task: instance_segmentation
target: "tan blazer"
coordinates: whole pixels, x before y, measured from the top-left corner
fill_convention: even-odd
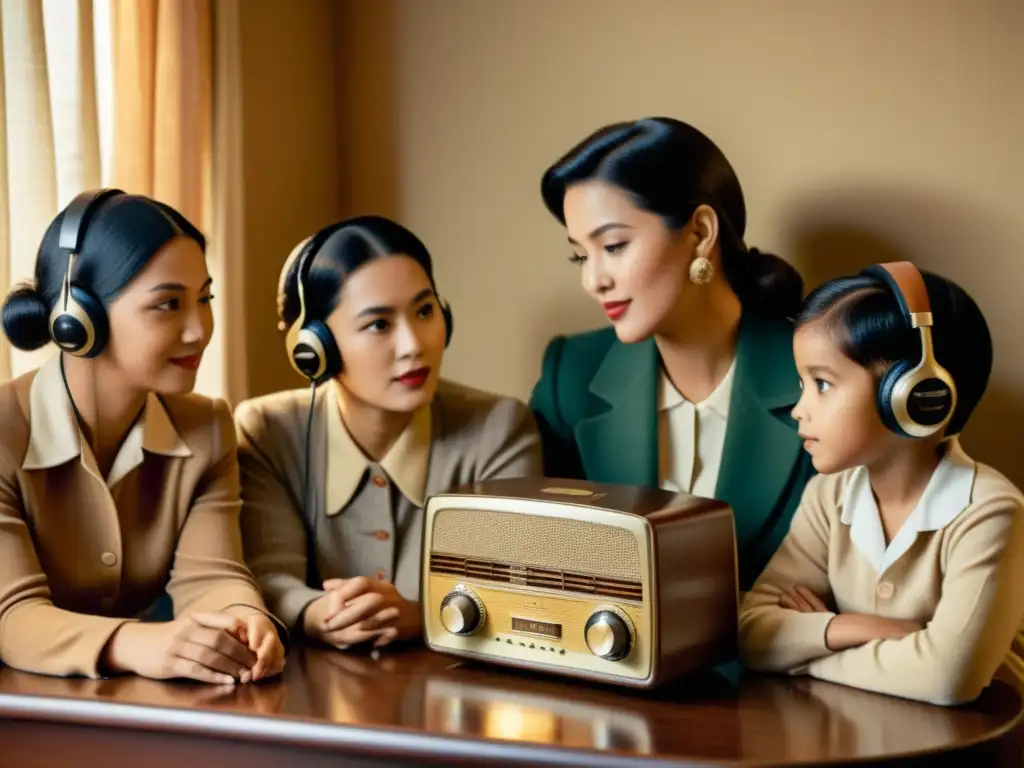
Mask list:
[[[492,478],[541,475],[542,461],[539,434],[529,410],[522,402],[442,380],[432,404],[415,414],[409,426],[379,463],[368,460],[348,435],[340,415],[336,387],[333,383],[318,389],[311,438],[309,503],[305,499],[305,457],[310,389],[280,392],[245,402],[236,411],[243,500],[242,527],[246,559],[263,590],[269,606],[291,629],[301,629],[299,620],[307,605],[320,595],[322,580],[365,575],[392,581],[405,599],[418,600],[423,505],[428,497],[456,485]],[[308,567],[312,531],[316,532],[315,568]]]
[[[39,673],[101,677],[97,661],[113,632],[127,621],[136,620],[167,590],[177,613],[228,610],[244,618],[256,610],[267,612],[257,586],[243,562],[238,523],[240,498],[233,424],[227,404],[195,395],[160,398],[150,395],[143,413],[126,438],[105,481],[100,476],[93,454],[81,435],[62,380],[58,355],[38,369],[0,387],[0,659],[10,666]]]

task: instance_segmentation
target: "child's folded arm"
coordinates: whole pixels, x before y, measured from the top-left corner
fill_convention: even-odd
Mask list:
[[[1003,495],[987,500],[951,524],[946,565],[940,599],[934,616],[924,629],[897,640],[873,640],[864,645],[817,658],[807,666],[807,673],[817,678],[882,693],[948,706],[973,701],[991,680],[1008,653],[1024,615],[1024,516],[1019,496]]]
[[[805,671],[807,663],[830,653],[825,643],[826,628],[835,614],[831,612],[801,612],[781,607],[779,598],[797,586],[807,588],[828,605],[832,601],[828,572],[828,559],[831,522],[825,510],[825,498],[835,494],[836,478],[819,475],[808,482],[785,539],[751,589],[744,597],[739,618],[740,651],[743,664],[754,670],[800,674]]]

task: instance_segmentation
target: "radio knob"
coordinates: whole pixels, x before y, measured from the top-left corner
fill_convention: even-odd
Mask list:
[[[467,636],[472,634],[483,625],[484,610],[482,602],[474,595],[467,591],[458,590],[448,593],[442,601],[440,609],[440,615],[443,626],[450,632],[457,635]]]
[[[592,653],[608,660],[615,661],[623,658],[628,655],[632,644],[632,634],[625,620],[611,610],[599,610],[590,616],[585,626],[585,640]]]

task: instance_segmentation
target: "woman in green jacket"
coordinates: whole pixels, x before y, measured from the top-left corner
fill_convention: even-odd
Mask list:
[[[571,261],[580,267],[583,289],[604,307],[612,327],[551,340],[545,352],[541,377],[530,400],[542,432],[547,476],[660,487],[722,499],[735,510],[741,590],[747,590],[782,541],[804,486],[814,472],[790,414],[801,388],[793,360],[791,318],[799,308],[803,292],[801,275],[782,259],[745,246],[746,209],[740,183],[722,151],[700,131],[672,118],[652,118],[606,126],[585,139],[545,172],[541,191],[547,208],[567,228]]]

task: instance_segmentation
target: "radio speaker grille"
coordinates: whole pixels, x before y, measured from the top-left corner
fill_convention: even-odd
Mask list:
[[[441,553],[469,560],[496,564],[533,566],[538,569],[572,572],[576,575],[593,575],[639,583],[642,578],[638,540],[627,529],[599,523],[535,515],[484,510],[458,509],[443,509],[434,514],[431,553]]]
[[[626,600],[642,601],[643,590],[641,581],[624,580],[578,573],[564,570],[533,567],[432,553],[430,559],[430,572],[502,583],[506,583],[592,595],[598,595]]]

